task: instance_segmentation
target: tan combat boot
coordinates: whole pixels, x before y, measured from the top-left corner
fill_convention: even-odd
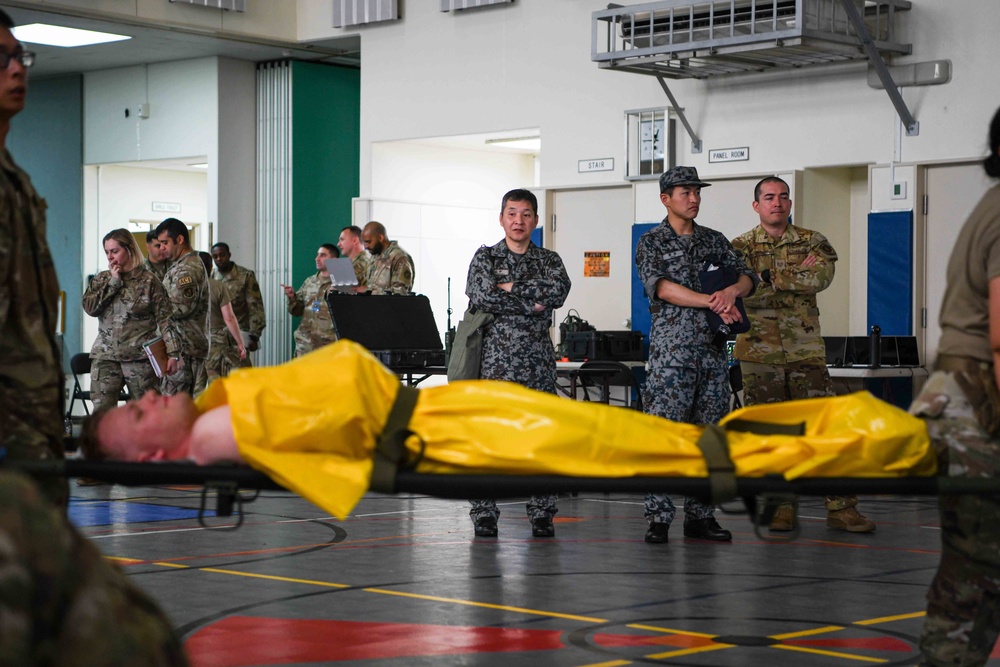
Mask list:
[[[787,532],[792,531],[795,517],[795,510],[793,506],[789,504],[780,504],[776,510],[769,525],[769,530],[775,532]]]
[[[855,533],[866,533],[873,532],[876,526],[873,522],[863,515],[858,512],[854,506],[833,510],[829,510],[826,523],[828,527]]]

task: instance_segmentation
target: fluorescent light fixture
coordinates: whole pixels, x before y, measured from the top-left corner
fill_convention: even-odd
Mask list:
[[[202,163],[193,163],[186,165],[193,168],[203,169],[207,169],[208,168],[208,164],[209,163],[206,162]]]
[[[509,148],[526,149],[540,151],[541,145],[541,137],[537,136],[528,136],[501,138],[486,139],[485,142],[488,145],[492,145],[500,147]]]
[[[15,27],[11,32],[20,42],[62,47],[74,47],[113,42],[131,39],[129,36],[36,23]]]

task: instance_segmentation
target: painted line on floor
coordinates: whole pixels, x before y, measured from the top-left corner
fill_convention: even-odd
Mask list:
[[[362,591],[382,594],[438,602],[446,602],[459,605],[478,607],[545,617],[573,620],[589,623],[607,623],[608,619],[590,617],[516,607],[451,598],[411,593],[375,588],[363,588]]]
[[[890,616],[888,616],[854,622],[853,625],[872,625],[897,621],[902,620],[907,620],[926,616],[926,611],[921,611],[912,613]]]
[[[790,639],[808,636],[812,636],[818,634],[822,634],[844,630],[845,626],[836,626],[834,625],[788,633],[769,635],[768,636],[773,639],[780,640]]]
[[[889,659],[876,658],[851,654],[830,651],[789,645],[778,644],[768,647],[769,648],[793,651],[851,660],[863,662],[878,663],[888,663]]]
[[[633,629],[639,629],[685,636],[691,636],[701,638],[711,639],[719,635],[682,630],[642,624],[627,624],[626,627]]]
[[[718,643],[705,646],[684,649],[667,652],[645,655],[644,659],[661,660],[668,658],[678,657],[700,653],[708,652],[725,649],[735,648],[735,645]]]

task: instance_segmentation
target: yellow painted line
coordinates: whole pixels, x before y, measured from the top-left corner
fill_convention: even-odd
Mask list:
[[[876,663],[884,663],[889,662],[887,659],[875,658],[844,653],[809,648],[786,645],[774,645],[769,648],[780,649],[833,657],[858,661]]]
[[[690,636],[711,639],[719,635],[716,634],[709,634],[690,631],[639,624],[629,624],[625,626],[632,629],[637,629],[668,633],[672,634]]]
[[[607,619],[589,617],[530,609],[450,598],[372,588],[366,588],[362,591],[432,601],[443,602],[476,607],[500,610],[539,616],[564,619],[592,623],[607,623]]]
[[[795,632],[769,636],[770,638],[775,639],[782,640],[827,633],[846,629],[842,626],[826,626],[818,628],[804,630]]]
[[[192,569],[191,566],[186,565],[182,564],[167,562],[152,562],[151,564],[159,566],[180,569]]]
[[[623,667],[632,664],[632,661],[622,660],[615,660],[615,661],[596,663],[585,665],[579,667]]]
[[[211,568],[195,568],[200,571],[207,572],[225,574],[276,581],[306,584],[324,587],[339,588],[351,588],[351,585],[311,580],[299,579],[279,576],[258,574]]]
[[[722,644],[720,643],[701,647],[691,648],[655,654],[646,655],[644,658],[649,659],[658,660],[718,650],[725,649],[734,648],[735,645],[729,644]]]
[[[923,617],[926,615],[926,611],[921,611],[912,613],[892,616],[888,616],[854,622],[853,625],[871,625]]]
[[[140,564],[144,562],[143,560],[130,558],[120,557],[105,556],[105,559],[117,562],[123,564]]]

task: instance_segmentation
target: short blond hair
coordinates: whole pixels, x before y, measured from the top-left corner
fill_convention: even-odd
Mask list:
[[[131,263],[130,269],[133,269],[142,264],[144,256],[134,236],[129,230],[123,228],[119,228],[113,230],[104,236],[102,243],[102,248],[107,241],[112,240],[116,241],[129,255]]]

